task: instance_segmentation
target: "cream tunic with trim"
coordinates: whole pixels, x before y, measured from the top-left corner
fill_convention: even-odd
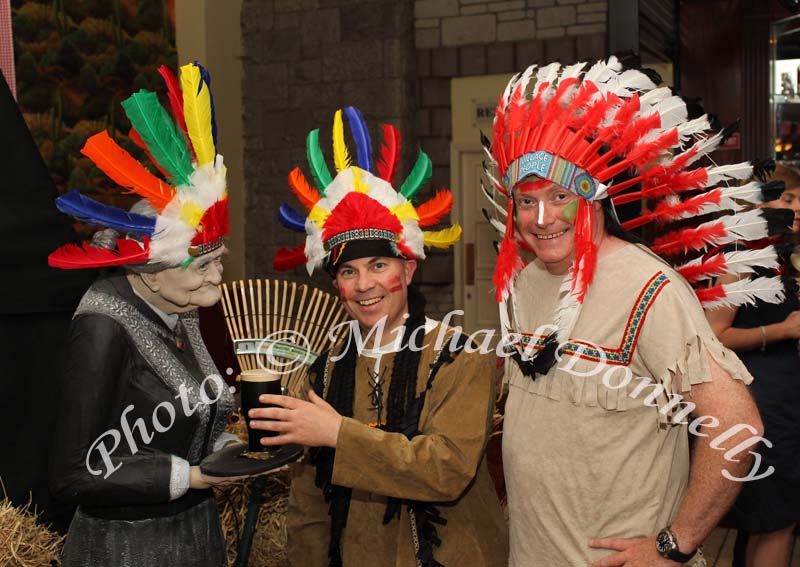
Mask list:
[[[651,406],[644,403],[655,387],[642,387],[641,377],[650,377],[671,393],[689,392],[691,385],[711,380],[708,355],[734,377],[748,383],[752,379],[736,356],[716,339],[690,286],[652,253],[635,245],[626,245],[600,258],[577,325],[562,359],[547,374],[531,382],[512,361],[507,365],[509,386],[504,425],[503,454],[510,515],[511,567],[582,566],[614,552],[588,548],[589,537],[649,537],[668,525],[677,513],[688,483],[689,453],[687,425],[674,425],[663,391]],[[539,262],[532,263],[518,276],[514,292],[516,327],[521,333],[532,333],[551,322],[563,276],[550,275]],[[598,347],[606,353],[607,363],[603,366]],[[634,377],[625,386],[628,369]]]
[[[422,408],[419,427],[422,434],[410,440],[400,433],[390,433],[364,425],[375,419],[376,412],[371,410],[369,380],[374,367],[375,358],[362,356],[357,359],[353,418],[344,418],[339,433],[332,482],[338,485],[353,488],[349,514],[342,538],[343,565],[357,567],[416,567],[408,509],[403,505],[399,518],[382,525],[388,496],[432,502],[447,502],[437,506],[448,524],[436,526],[442,545],[434,548],[434,558],[447,567],[507,567],[508,537],[506,523],[484,457],[494,406],[494,357],[463,351],[438,371]],[[289,561],[293,567],[327,567],[330,532],[329,506],[314,483],[315,468],[306,454],[306,460],[292,467],[293,475],[287,517]],[[425,335],[417,376],[417,395],[426,388],[431,364],[435,359],[437,343],[447,345],[443,339],[451,332],[439,323]],[[395,354],[390,352],[379,359],[384,406],[387,400]],[[306,399],[311,380],[305,379],[289,386],[292,395]]]

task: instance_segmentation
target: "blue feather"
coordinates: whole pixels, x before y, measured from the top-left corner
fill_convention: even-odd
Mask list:
[[[290,205],[282,203],[279,208],[278,214],[280,222],[287,228],[299,232],[305,232],[305,222],[306,218],[291,207]]]
[[[201,77],[201,83],[198,87],[198,94],[202,87],[202,83],[205,83],[209,93],[211,116],[212,135],[215,148],[217,145],[217,126],[215,118],[215,110],[213,94],[211,87],[211,79],[210,74],[197,60],[192,63],[199,68]]]
[[[155,232],[156,219],[139,214],[129,212],[119,208],[106,205],[93,200],[81,194],[76,188],[56,199],[56,206],[62,212],[70,215],[82,222],[114,229],[123,232],[128,232],[151,236]]]
[[[371,171],[371,164],[372,150],[371,141],[366,124],[360,111],[355,107],[350,106],[345,108],[344,110],[349,122],[352,135],[357,147],[357,159],[360,168],[367,171]]]

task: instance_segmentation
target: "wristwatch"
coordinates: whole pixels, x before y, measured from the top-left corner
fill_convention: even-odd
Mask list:
[[[686,563],[693,558],[698,550],[694,550],[690,553],[682,553],[679,549],[677,539],[675,535],[668,526],[660,531],[656,537],[655,545],[659,554],[665,558],[682,564]]]

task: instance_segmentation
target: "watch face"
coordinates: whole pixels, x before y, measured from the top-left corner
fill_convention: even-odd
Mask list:
[[[672,539],[667,531],[662,531],[657,535],[655,544],[657,549],[659,553],[664,554],[671,550],[672,546]]]

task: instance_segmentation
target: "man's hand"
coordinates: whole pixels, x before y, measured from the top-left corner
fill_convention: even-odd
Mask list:
[[[259,401],[263,404],[270,404],[280,407],[258,408],[249,410],[250,428],[279,432],[278,436],[262,438],[261,443],[266,446],[278,445],[293,443],[311,447],[336,447],[339,430],[343,419],[341,415],[321,397],[310,391],[308,395],[309,402],[287,396],[269,395],[261,395]]]
[[[591,564],[590,567],[680,567],[679,563],[666,559],[659,554],[655,546],[655,537],[644,539],[604,538],[589,539],[589,547],[614,550],[618,552],[603,558]]]

